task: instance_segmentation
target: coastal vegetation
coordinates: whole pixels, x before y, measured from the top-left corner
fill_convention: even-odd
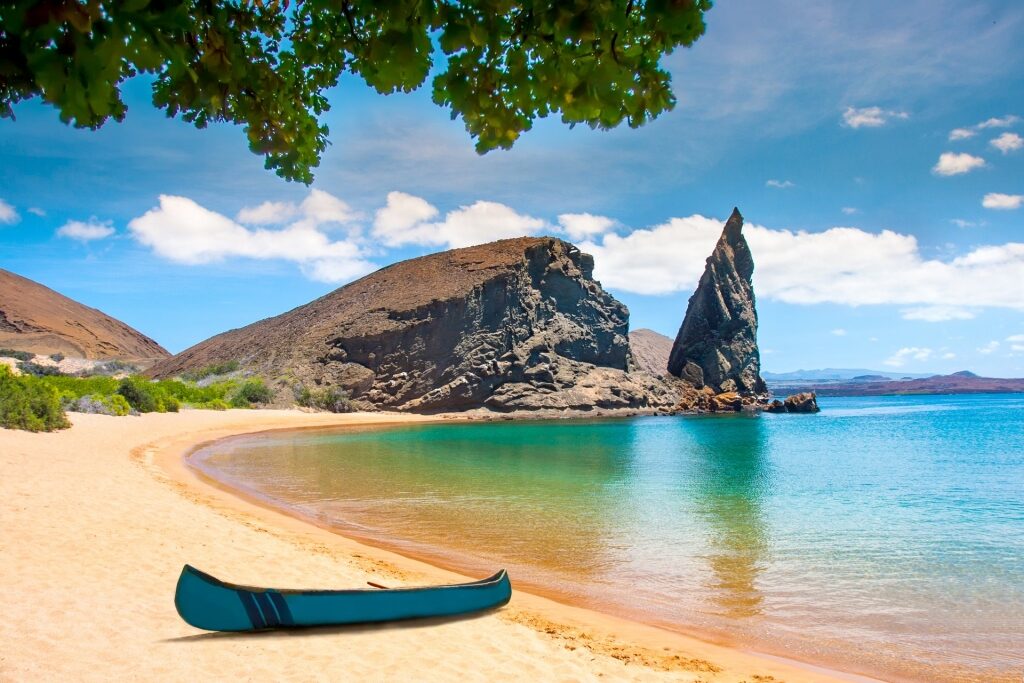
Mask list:
[[[264,406],[274,400],[274,391],[262,379],[255,377],[217,377],[212,381],[203,382],[187,379],[154,380],[138,375],[115,377],[105,374],[89,376],[72,376],[59,373],[55,368],[25,361],[18,364],[20,375],[16,375],[7,365],[0,365],[0,427],[33,431],[50,431],[70,426],[66,416],[66,411],[120,416],[156,412],[177,412],[182,408],[218,410]],[[347,405],[347,397],[331,391],[311,392],[306,390],[302,405],[341,413],[338,406]],[[32,372],[38,368],[45,372]]]
[[[0,427],[33,431],[52,431],[70,426],[61,403],[58,392],[52,387],[31,376],[15,376],[6,365],[0,365]]]

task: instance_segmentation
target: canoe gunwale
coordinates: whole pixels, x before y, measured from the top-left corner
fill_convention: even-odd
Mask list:
[[[507,573],[505,569],[500,570],[491,576],[480,580],[463,583],[439,585],[407,587],[400,587],[381,589],[376,588],[330,589],[284,589],[250,586],[226,582],[185,563],[182,572],[191,574],[209,585],[227,590],[248,592],[253,594],[264,593],[278,593],[282,595],[325,595],[370,594],[385,592],[406,592],[433,591],[447,589],[487,588],[501,583],[507,580]]]

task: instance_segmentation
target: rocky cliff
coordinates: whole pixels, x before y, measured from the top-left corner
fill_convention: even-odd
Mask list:
[[[628,310],[593,279],[593,259],[567,242],[547,237],[513,239],[435,254],[394,264],[282,315],[213,337],[153,367],[154,376],[167,377],[216,362],[239,361],[245,369],[271,379],[283,396],[297,385],[341,387],[358,401],[389,409],[431,412],[487,407],[499,411],[517,410],[669,407],[675,402],[671,389],[644,373],[635,373],[628,338]]]
[[[79,358],[96,359],[117,359],[141,361],[167,357],[169,353],[153,340],[122,322],[96,309],[88,307],[38,283],[0,268],[0,348],[10,348],[46,355],[58,353]]]
[[[699,389],[705,387],[715,394],[734,392],[745,397],[766,395],[767,389],[760,375],[760,362],[757,344],[757,317],[752,281],[754,265],[748,245],[742,233],[743,219],[738,209],[734,209],[712,254],[707,260],[705,270],[692,297],[669,357],[668,370],[670,374]]]

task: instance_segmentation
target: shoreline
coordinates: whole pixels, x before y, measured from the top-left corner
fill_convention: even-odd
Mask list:
[[[0,431],[6,477],[2,486],[5,526],[16,528],[2,564],[0,597],[16,605],[0,628],[8,653],[0,656],[0,673],[18,675],[61,672],[81,678],[107,678],[117,671],[176,679],[199,675],[254,674],[238,650],[263,650],[262,672],[275,678],[307,678],[317,667],[295,671],[295,657],[313,657],[344,666],[351,675],[379,678],[416,673],[423,678],[422,646],[430,639],[448,664],[431,672],[437,679],[480,674],[480,656],[502,659],[500,669],[511,679],[526,677],[593,679],[606,676],[634,680],[773,681],[874,680],[706,641],[685,634],[562,603],[517,589],[506,608],[471,618],[430,624],[410,623],[327,630],[305,638],[283,632],[234,637],[198,632],[179,620],[171,605],[172,588],[183,559],[227,580],[270,585],[339,587],[371,580],[403,584],[429,584],[465,580],[461,574],[338,533],[238,495],[208,481],[185,462],[186,455],[223,438],[270,431],[446,421],[452,417],[370,413],[340,415],[268,410],[215,412],[197,411],[137,418],[73,415],[73,428],[50,435]],[[145,625],[129,633],[96,625],[86,653],[62,648],[73,635],[61,636],[64,619],[79,612],[63,598],[72,591],[86,614],[95,614],[96,601],[109,611],[110,599],[88,570],[110,564],[129,577],[146,578],[127,566],[134,555],[162,577],[139,591],[134,602],[147,604]],[[56,498],[74,509],[76,493],[109,486],[120,507],[117,526],[95,525],[95,519],[62,519],[45,493],[47,477],[33,476],[27,458],[49,456],[48,474],[71,491],[56,491]],[[70,536],[93,538],[111,548],[85,560],[57,541],[23,551],[19,536],[35,537],[38,525],[53,531],[63,521],[74,528]],[[152,654],[180,642],[198,643],[186,667],[178,655],[158,664]],[[79,596],[73,586],[55,585],[44,575],[54,573],[91,588],[91,595]],[[80,516],[107,519],[102,501]],[[355,654],[342,645],[357,639],[365,648]],[[54,608],[49,619],[39,619],[40,604]],[[38,598],[35,606],[16,601],[19,594]],[[91,662],[104,662],[110,669],[87,668]],[[46,571],[31,573],[33,560]],[[133,591],[115,583],[113,592]],[[134,489],[117,491],[130,480]]]

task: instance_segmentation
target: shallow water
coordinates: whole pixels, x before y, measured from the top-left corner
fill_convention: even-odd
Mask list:
[[[919,680],[1023,680],[1024,652],[1024,395],[824,398],[819,416],[779,415],[424,425],[387,429],[274,433],[219,442],[193,456],[192,462],[210,476],[336,528],[482,575],[505,565],[516,583],[553,591],[565,599],[765,651],[883,677]]]

